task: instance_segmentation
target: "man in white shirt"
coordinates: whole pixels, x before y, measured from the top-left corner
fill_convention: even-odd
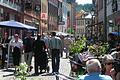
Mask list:
[[[10,45],[12,49],[13,61],[14,67],[15,65],[15,69],[16,71],[16,67],[20,65],[19,64],[21,59],[21,52],[23,49],[23,44],[22,40],[19,39],[19,35],[17,34],[14,35],[14,40],[10,41]]]

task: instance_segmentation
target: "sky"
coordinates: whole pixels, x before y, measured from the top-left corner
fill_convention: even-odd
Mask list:
[[[75,1],[79,4],[85,4],[89,3],[92,4],[92,0],[77,0]]]

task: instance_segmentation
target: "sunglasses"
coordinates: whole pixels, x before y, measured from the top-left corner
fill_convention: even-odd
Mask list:
[[[18,36],[15,36],[15,38],[18,38]]]
[[[108,63],[106,63],[106,65],[110,65],[114,63],[110,62]]]

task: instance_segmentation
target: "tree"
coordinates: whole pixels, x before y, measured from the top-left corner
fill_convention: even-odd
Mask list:
[[[87,12],[91,11],[92,9],[93,8],[94,8],[93,4],[83,4],[85,5],[79,4],[81,5],[77,5],[76,10],[78,12],[82,10],[83,10]]]
[[[67,31],[67,33],[74,34],[74,29],[72,28],[68,28]]]

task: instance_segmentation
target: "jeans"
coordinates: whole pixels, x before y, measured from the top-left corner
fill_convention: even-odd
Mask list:
[[[29,66],[31,66],[32,56],[33,56],[33,52],[31,51],[32,52],[28,52],[24,54],[26,64]]]
[[[60,58],[60,50],[58,49],[52,49],[51,53],[52,52],[51,56],[52,54],[52,72],[59,72],[59,68]]]

